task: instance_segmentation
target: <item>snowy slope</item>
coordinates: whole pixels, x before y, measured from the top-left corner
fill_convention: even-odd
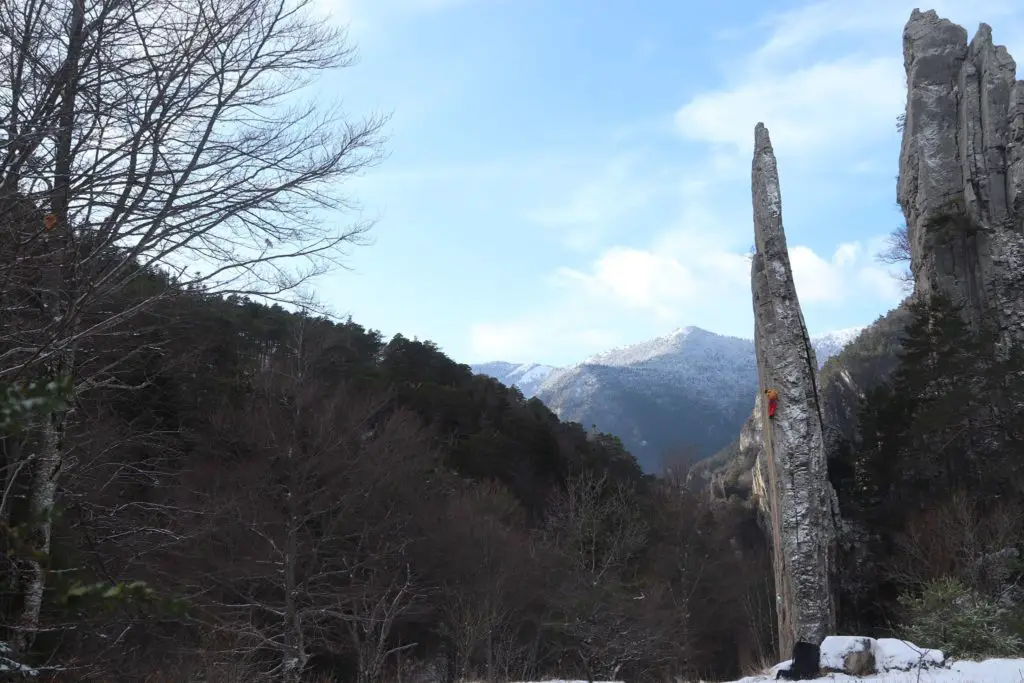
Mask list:
[[[637,378],[647,377],[660,384],[667,382],[684,389],[689,396],[722,410],[727,410],[734,402],[734,392],[746,390],[752,394],[757,372],[753,342],[742,338],[721,336],[695,327],[684,327],[663,337],[598,354],[585,361],[581,365],[595,365],[632,370]],[[548,387],[546,382],[541,391]]]
[[[830,357],[837,355],[861,333],[866,328],[862,327],[853,327],[834,331],[811,337],[812,346],[814,347],[818,362],[820,367]]]
[[[541,385],[551,374],[560,369],[547,365],[528,363],[522,364],[499,361],[471,365],[473,372],[493,377],[509,387],[516,386],[527,399],[534,396]]]

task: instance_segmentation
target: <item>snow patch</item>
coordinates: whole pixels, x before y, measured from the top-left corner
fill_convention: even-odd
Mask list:
[[[874,655],[878,673],[861,677],[840,673],[823,673],[818,680],[881,683],[1024,683],[1024,659],[991,659],[983,661],[947,661],[941,651],[919,647],[907,641],[890,638],[877,639],[849,636],[830,636],[821,644],[821,668],[841,669],[846,655],[862,649],[865,642],[869,644]],[[774,680],[779,670],[789,667],[791,660],[773,666],[763,674],[743,678],[734,683],[757,683]]]
[[[908,671],[913,668],[933,666],[941,666],[945,660],[943,653],[939,650],[919,648],[904,640],[888,638],[873,640],[873,648],[876,660],[876,666],[883,671]]]
[[[507,386],[518,388],[525,398],[530,398],[536,395],[542,384],[553,375],[557,374],[562,369],[547,365],[532,363],[513,363],[502,361],[495,361],[486,363],[472,365],[471,368],[474,373],[490,376]]]
[[[994,659],[980,662],[965,661],[952,663],[949,667],[926,668],[912,671],[901,671],[895,670],[873,675],[858,677],[837,673],[827,674],[816,680],[832,682],[867,683],[1024,683],[1024,659]],[[760,683],[774,680],[776,669],[774,666],[770,673],[741,679],[734,683]]]
[[[14,659],[13,649],[6,642],[0,641],[0,673],[16,673],[26,677],[35,677],[39,675],[39,670],[33,668],[23,664]]]
[[[991,659],[983,661],[945,661],[941,651],[919,647],[906,641],[886,638],[878,639],[849,636],[829,636],[821,645],[821,667],[839,668],[845,655],[860,649],[866,641],[876,656],[876,665],[883,669],[880,673],[861,677],[838,673],[824,673],[816,680],[873,683],[1024,683],[1024,659]],[[777,664],[762,674],[743,678],[733,683],[758,683],[774,680],[777,673],[791,664],[791,660]],[[552,679],[533,683],[585,683],[570,679]]]

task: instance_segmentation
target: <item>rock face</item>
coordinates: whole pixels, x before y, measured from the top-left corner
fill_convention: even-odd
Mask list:
[[[762,401],[763,446],[756,469],[764,473],[763,491],[772,544],[781,654],[791,651],[797,640],[817,644],[834,631],[835,619],[832,585],[836,539],[835,494],[828,479],[816,382],[817,365],[796,294],[781,216],[781,196],[776,161],[767,129],[760,122],[755,129],[755,147],[752,170],[753,206],[756,252],[752,261],[752,287],[755,322],[755,341],[761,392],[770,387],[779,393],[779,405],[774,419],[768,420],[766,401]]]
[[[858,336],[836,356],[830,357],[818,373],[818,393],[823,423],[824,448],[829,460],[839,455],[843,447],[854,440],[857,433],[860,401],[865,391],[888,379],[898,363],[897,353],[908,316],[905,306],[900,305],[862,330]],[[758,402],[744,422],[738,435],[731,443],[711,458],[697,463],[688,472],[688,484],[693,490],[708,491],[720,499],[760,500],[764,490],[763,469],[753,468],[762,449],[762,408]],[[822,345],[813,344],[819,364],[823,360]]]
[[[983,23],[968,46],[966,30],[931,11],[914,10],[903,32],[908,91],[900,163],[898,198],[906,219],[917,296],[941,291],[962,307],[975,324],[984,310],[993,308],[1007,343],[1024,340],[1024,236],[1024,81],[1016,81],[1016,65],[1004,47],[993,44],[991,27]]]

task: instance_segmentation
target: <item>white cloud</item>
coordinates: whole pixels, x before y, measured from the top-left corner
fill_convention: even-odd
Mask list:
[[[707,312],[708,303],[716,299],[749,299],[749,260],[746,254],[723,250],[693,251],[673,253],[616,246],[607,250],[584,271],[563,269],[563,282],[576,284],[585,293],[596,300],[649,311],[666,318],[687,319]],[[888,273],[878,266],[864,244],[853,242],[840,245],[829,258],[822,257],[807,246],[791,246],[789,250],[794,280],[803,305],[827,304],[840,305],[854,298],[862,298],[865,293],[859,283],[879,281],[879,276],[889,277]],[[896,289],[875,288],[871,295],[894,303],[899,300]]]
[[[736,154],[748,155],[752,146],[754,125],[761,120],[769,128],[775,148],[785,150],[786,156],[821,156],[840,146],[860,146],[868,138],[876,138],[894,131],[895,117],[904,102],[902,59],[894,57],[862,58],[849,57],[766,78],[756,78],[725,89],[699,94],[677,112],[676,121],[681,133],[689,139],[712,144],[729,146]]]
[[[789,58],[806,56],[811,49],[819,50],[840,39],[852,38],[862,45],[871,44],[888,52],[899,38],[903,26],[915,8],[934,9],[938,14],[964,26],[972,33],[980,21],[996,24],[997,42],[1019,34],[1022,9],[1017,0],[934,0],[923,8],[918,0],[822,0],[771,15],[761,23],[770,30],[769,38],[754,53],[753,63],[775,62]]]
[[[590,249],[599,245],[609,227],[619,224],[643,210],[657,197],[669,189],[667,173],[650,171],[651,163],[639,154],[620,154],[595,168],[594,163],[578,164],[572,170],[576,173],[567,181],[558,175],[546,174],[548,185],[564,193],[522,213],[524,219],[544,227],[561,231],[564,242],[573,249]],[[580,171],[590,175],[579,183]]]
[[[887,42],[891,42],[892,35],[909,16],[911,9],[907,4],[892,0],[844,0],[840,2],[825,0],[792,9],[767,17],[763,23],[770,28],[769,38],[752,55],[758,61],[765,60],[772,61],[784,59],[795,54],[801,54],[810,48],[843,35],[871,33],[879,34]]]
[[[750,304],[750,263],[747,254],[720,249],[677,251],[668,247],[673,240],[662,238],[658,248],[611,247],[583,269],[561,268],[556,275],[559,291],[544,309],[512,320],[480,322],[471,328],[471,347],[476,358],[540,361],[569,355],[577,360],[598,351],[639,339],[633,331],[644,325],[660,331],[683,324],[694,324],[722,334],[752,335],[752,314]],[[835,310],[854,303],[876,301],[879,313],[897,304],[905,296],[892,270],[876,264],[871,246],[882,243],[880,237],[864,242],[842,243],[829,257],[822,256],[802,244],[790,247],[790,259],[798,295],[806,316],[813,317],[815,310]]]
[[[895,119],[905,102],[905,76],[899,47],[902,28],[919,0],[825,0],[767,16],[758,23],[769,35],[761,45],[729,63],[728,73],[737,75],[732,82],[719,89],[696,95],[677,112],[676,122],[681,134],[688,139],[723,146],[746,155],[751,144],[753,126],[760,120],[769,128],[774,145],[788,158],[827,155],[842,147],[852,151],[894,132]],[[996,41],[1007,45],[1012,54],[1024,37],[1024,6],[1015,0],[937,0],[928,6],[973,32],[982,20],[993,24]]]
[[[589,273],[564,267],[558,271],[563,286],[580,288],[592,298],[610,300],[633,309],[649,310],[661,318],[670,320],[676,317],[681,305],[696,296],[699,290],[694,274],[689,267],[668,255],[632,248],[616,246],[608,250],[593,263]]]
[[[895,51],[902,21],[910,14],[881,0],[853,0],[859,9],[852,9],[848,1],[827,0],[764,17],[758,24],[762,33],[767,29],[765,42],[727,62],[726,73],[732,76],[722,87],[695,95],[676,112],[675,120],[679,133],[687,139],[708,144],[720,155],[745,159],[751,149],[754,125],[761,121],[769,128],[775,148],[787,158],[818,159],[842,149],[852,150],[863,149],[865,143],[894,135],[896,116],[905,103],[905,77],[901,56]],[[845,54],[830,48],[829,43],[852,34],[857,37],[855,48]]]

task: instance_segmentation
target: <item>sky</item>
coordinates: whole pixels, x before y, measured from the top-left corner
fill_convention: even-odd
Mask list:
[[[762,120],[769,129],[779,163],[784,221],[800,303],[811,334],[868,324],[903,299],[900,283],[876,258],[888,234],[903,222],[895,197],[900,139],[895,123],[906,102],[901,32],[916,0],[826,0],[822,2],[684,0],[316,0],[327,21],[345,22],[360,57],[355,65],[325,76],[317,87],[326,97],[341,98],[352,115],[389,112],[387,158],[343,189],[361,205],[361,218],[376,218],[371,245],[352,248],[342,269],[316,281],[317,294],[335,313],[385,333],[432,340],[459,363],[499,360],[567,365],[609,348],[647,340],[687,325],[749,339],[753,332],[748,255],[753,242],[750,176],[754,125]],[[995,41],[1024,56],[1024,4],[1016,0],[946,0],[927,6],[974,32],[982,20],[993,26]]]

